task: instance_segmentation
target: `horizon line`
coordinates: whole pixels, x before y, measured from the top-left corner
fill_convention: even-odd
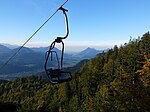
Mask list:
[[[89,47],[89,48],[93,48],[97,50],[101,50],[110,49],[114,47],[115,45],[120,46],[128,42],[126,41],[128,40],[123,40],[117,41],[113,40],[115,41],[106,41],[108,42],[104,41],[102,42],[86,41],[82,41],[78,42],[76,41],[74,42],[70,41],[66,41],[65,44],[65,52],[79,52]],[[31,42],[27,44],[23,47],[32,48],[37,48],[48,47],[50,46],[48,42]],[[0,44],[1,44],[9,48],[16,48],[22,45],[22,43],[21,42],[17,43],[19,42],[15,43],[14,42],[12,43],[11,41],[11,44],[8,42],[9,43],[3,42],[1,43]],[[58,45],[56,45],[56,48],[61,49],[61,47],[58,43]]]

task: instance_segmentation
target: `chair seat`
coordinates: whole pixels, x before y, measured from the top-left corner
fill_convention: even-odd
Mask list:
[[[71,72],[61,71],[63,70],[57,69],[48,69],[47,72],[49,77],[49,81],[54,84],[56,84],[66,82],[71,80],[72,78]]]

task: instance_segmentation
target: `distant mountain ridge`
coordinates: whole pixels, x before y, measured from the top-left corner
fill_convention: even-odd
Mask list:
[[[42,68],[43,66],[44,59],[44,55],[41,53],[37,53],[32,50],[29,48],[23,47],[10,62],[0,71],[0,75],[5,74],[14,74],[24,72],[35,71]],[[14,49],[13,49],[6,53],[1,53],[0,56],[0,65],[2,65],[14,55],[20,48],[16,48]]]
[[[50,48],[48,47],[32,47],[29,49],[31,49],[36,52],[44,52],[44,53]]]
[[[8,65],[4,67],[4,69],[0,71],[0,75],[24,74],[26,73],[33,72],[35,73],[37,70],[39,73],[39,70],[42,71],[44,70],[45,57],[45,53],[49,48],[50,47],[45,47],[33,48],[23,47],[17,54],[8,64]],[[84,50],[75,55],[67,54],[65,52],[64,57],[64,59],[63,64],[65,68],[74,66],[81,61],[85,59],[87,59],[94,58],[96,55],[101,53],[102,51],[94,49],[95,48],[88,48]],[[12,49],[10,49],[7,47],[3,45],[0,45],[0,65],[2,65],[15,53],[20,49],[20,47]],[[54,50],[58,52],[59,58],[61,55],[61,50],[57,49],[59,48],[54,48]]]
[[[0,45],[6,46],[6,47],[10,49],[14,49],[20,46],[16,45],[13,45],[5,43],[0,43]]]
[[[96,50],[95,48],[91,48],[89,47],[84,50],[75,55],[77,57],[83,58],[84,59],[88,59],[93,58],[98,54],[102,53],[102,51],[100,50]]]
[[[31,49],[26,47],[25,47],[21,48],[21,49],[19,52],[20,53],[31,53],[35,52]],[[21,47],[17,47],[19,48],[12,49],[12,52],[17,52],[20,48]]]
[[[9,48],[5,46],[0,44],[0,53],[4,53],[9,52],[12,50],[10,49]]]

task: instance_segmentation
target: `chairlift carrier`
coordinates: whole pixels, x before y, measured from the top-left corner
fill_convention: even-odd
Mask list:
[[[65,17],[66,24],[66,28],[67,32],[65,36],[63,37],[57,37],[51,44],[48,51],[47,51],[45,56],[46,56],[45,64],[44,69],[45,67],[46,74],[50,83],[55,84],[57,84],[69,81],[73,78],[72,77],[71,72],[65,71],[63,69],[63,65],[64,49],[64,44],[63,39],[66,39],[67,38],[69,34],[69,30],[68,19],[66,12],[68,12],[68,10],[67,10],[61,6],[59,9],[61,11],[62,11]],[[62,47],[61,52],[61,58],[59,61],[58,53],[54,50],[55,46],[56,43],[61,44]],[[52,66],[50,67],[49,68],[48,62],[52,62],[53,58],[53,56],[55,56],[57,63],[57,67],[53,68]]]

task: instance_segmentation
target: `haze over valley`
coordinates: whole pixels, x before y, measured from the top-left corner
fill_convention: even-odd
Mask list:
[[[49,47],[41,47],[33,48],[23,47],[21,51],[8,63],[4,66],[0,72],[0,78],[3,79],[14,79],[19,76],[25,76],[31,74],[36,74],[36,73],[44,71],[45,54]],[[73,53],[65,53],[64,56],[64,60],[63,64],[64,68],[71,67],[75,66],[76,64],[85,59],[89,59],[93,58],[97,55],[103,52],[103,50],[97,50],[94,48],[89,48],[89,47],[78,53],[77,52],[72,54]],[[1,65],[5,64],[10,57],[15,53],[17,52],[20,47],[16,45],[4,44],[0,44],[0,65]],[[57,48],[53,49],[58,53],[59,59],[62,51]],[[109,49],[105,49],[104,52],[105,52]]]

